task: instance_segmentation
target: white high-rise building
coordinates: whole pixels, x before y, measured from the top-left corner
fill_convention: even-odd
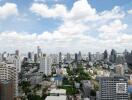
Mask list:
[[[20,73],[21,71],[21,60],[19,56],[12,54],[11,54],[6,57],[6,61],[7,63],[11,63],[15,65],[17,69],[17,72]]]
[[[115,67],[116,71],[116,74],[122,75],[123,76],[125,71],[124,66],[121,64],[120,64]]]
[[[8,64],[4,62],[1,62],[0,65],[0,81],[9,80],[10,80],[14,81],[15,91],[15,96],[18,96],[18,74],[16,66],[13,64]]]
[[[51,65],[52,61],[50,57],[50,56],[43,55],[40,59],[40,72],[41,72],[46,75],[51,75]]]
[[[50,57],[52,61],[52,64],[58,64],[59,62],[59,56],[56,54],[50,54]]]
[[[2,54],[0,52],[0,62],[2,62]]]
[[[20,73],[21,71],[21,61],[19,56],[15,56],[14,60],[13,64],[14,63],[17,69],[17,72]]]

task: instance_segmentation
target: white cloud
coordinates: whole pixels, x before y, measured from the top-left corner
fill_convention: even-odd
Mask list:
[[[74,35],[76,35],[81,33],[82,34],[89,30],[89,26],[86,25],[82,23],[79,23],[71,21],[66,21],[64,24],[59,27],[58,31],[64,35],[71,35],[69,36]]]
[[[132,14],[132,9],[127,11],[129,13],[127,14]]]
[[[106,33],[114,33],[118,32],[127,28],[127,24],[123,24],[120,20],[114,20],[114,22],[112,22],[108,25],[104,25],[100,27],[99,31]]]
[[[101,19],[103,20],[106,19],[120,19],[124,17],[125,15],[124,11],[122,11],[122,10],[119,6],[115,6],[112,10],[108,11],[109,10],[105,11],[104,11],[99,14]]]
[[[98,13],[95,11],[97,10],[91,7],[91,5],[86,1],[88,0],[79,0],[74,3],[72,8],[68,15],[70,15],[68,17],[74,20],[78,20],[82,19],[87,20],[96,20],[98,16],[96,13]]]
[[[120,7],[115,6],[112,10],[100,12],[97,12],[95,8],[92,8],[90,4],[85,0],[79,0],[74,3],[72,8],[69,11],[64,5],[60,4],[57,4],[49,8],[46,4],[42,3],[33,3],[30,9],[32,12],[44,18],[59,18],[64,21],[63,22],[56,30],[53,30],[53,32],[49,32],[45,31],[43,33],[39,34],[20,33],[14,32],[4,32],[0,33],[0,45],[6,44],[7,48],[11,46],[15,48],[18,47],[18,49],[23,50],[33,50],[32,48],[37,47],[35,46],[40,45],[44,50],[47,49],[53,51],[58,50],[58,48],[60,48],[59,50],[65,50],[65,52],[71,51],[85,50],[87,53],[87,50],[96,51],[100,51],[105,49],[118,48],[130,48],[132,45],[131,46],[132,39],[132,35],[124,33],[124,30],[127,29],[127,24],[122,23],[122,18],[124,18],[125,14]],[[91,35],[96,33],[93,32],[97,32],[96,34],[97,36],[95,37]]]
[[[65,16],[67,12],[65,11],[67,11],[65,6],[58,4],[56,4],[53,8],[49,8],[47,5],[38,3],[34,3],[30,9],[33,13],[37,13],[36,14],[46,18],[54,17],[55,18],[60,17],[64,17]]]
[[[34,0],[34,2],[40,2],[45,3],[47,1],[45,0]]]
[[[122,35],[122,31],[126,29],[127,27],[127,25],[122,23],[120,20],[114,20],[116,21],[112,22],[108,25],[104,25],[102,26],[98,29],[101,33],[100,32],[99,36],[101,39],[110,40],[114,40],[118,38]]]
[[[13,3],[6,3],[5,5],[1,6],[0,7],[0,18],[7,18],[9,16],[14,15],[18,15],[18,12],[17,5]]]
[[[39,3],[33,3],[31,7],[30,6],[30,10],[34,13],[37,13],[35,14],[42,16],[40,17],[49,18],[53,18],[60,17],[64,20],[68,20],[81,21],[90,21],[105,20],[116,19],[120,19],[124,17],[125,15],[125,14],[121,9],[119,6],[115,6],[112,10],[109,11],[97,12],[95,8],[92,8],[90,4],[89,4],[87,0],[80,0],[76,1],[73,5],[73,6],[69,12],[66,7],[66,6],[61,4],[57,4],[50,8],[45,4]]]

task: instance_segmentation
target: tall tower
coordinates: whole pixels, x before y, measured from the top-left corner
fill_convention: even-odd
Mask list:
[[[20,73],[21,71],[21,61],[19,56],[15,56],[14,61],[15,62],[13,62],[17,69],[17,72]]]
[[[62,61],[62,54],[63,53],[59,52],[59,60],[60,64]]]
[[[15,88],[14,92],[15,96],[18,96],[18,74],[16,66],[13,64],[9,64],[2,62],[0,64],[0,81],[5,81],[5,80],[9,81],[10,80],[14,82],[14,90]]]
[[[115,50],[113,49],[112,48],[110,58],[110,62],[115,63],[117,58],[117,54]]]
[[[108,53],[106,49],[103,54],[104,56],[103,55],[104,60],[107,60],[108,58]]]
[[[37,52],[38,58],[41,57],[42,53],[41,49],[38,45],[37,48]]]
[[[16,50],[15,53],[15,55],[19,56],[19,50]]]
[[[5,81],[0,81],[0,100],[14,100],[14,82],[11,80],[3,80]]]
[[[127,83],[127,79],[123,77],[117,76],[113,76],[115,77],[101,77],[99,81],[100,85],[100,99],[98,100],[128,100],[128,92],[127,87],[128,89]]]
[[[78,56],[78,60],[81,61],[82,59],[81,51],[79,51]]]
[[[51,58],[50,57],[45,55],[44,53],[43,55],[40,59],[40,72],[41,72],[46,75],[49,76],[47,75],[51,75]]]

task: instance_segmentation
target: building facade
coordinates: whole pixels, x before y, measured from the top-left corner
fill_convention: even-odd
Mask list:
[[[49,76],[47,75],[51,75],[51,65],[52,61],[50,57],[50,56],[43,55],[40,59],[40,72],[41,72],[46,75]]]
[[[9,64],[2,62],[0,64],[0,81],[4,81],[8,80],[6,81],[10,80],[14,82],[14,83],[15,92],[14,90],[15,94],[14,92],[15,96],[18,96],[18,74],[17,69],[14,64]]]
[[[14,89],[15,91],[14,86],[14,82],[11,80],[3,80],[5,81],[0,81],[0,100],[14,100],[14,92],[15,94]]]
[[[100,98],[99,96],[100,100],[128,100],[128,93],[127,89],[128,85],[127,84],[127,80],[123,77],[116,76],[112,77],[101,77],[99,80],[100,86],[100,90],[99,94],[100,92]]]

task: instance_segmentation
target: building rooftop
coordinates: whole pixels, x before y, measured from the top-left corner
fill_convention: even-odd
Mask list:
[[[52,89],[50,92],[50,94],[66,94],[66,90],[64,89]]]
[[[66,96],[47,96],[45,100],[66,100]]]

